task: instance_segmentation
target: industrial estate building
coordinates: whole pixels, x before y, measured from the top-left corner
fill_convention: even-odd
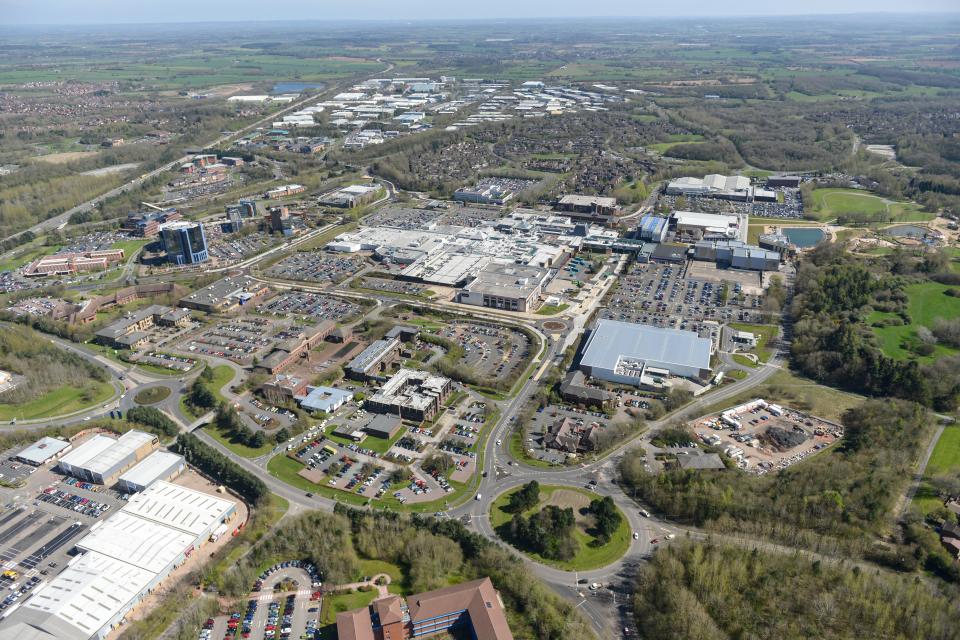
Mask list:
[[[121,474],[145,458],[159,447],[159,439],[155,435],[132,429],[118,438],[102,434],[97,434],[62,457],[58,464],[60,470],[66,475],[97,484],[112,485]]]
[[[610,320],[600,320],[589,334],[580,362],[580,368],[588,375],[606,381],[637,386],[656,383],[657,379],[673,376],[700,379],[709,377],[711,368],[712,341],[693,332]]]
[[[72,449],[72,444],[68,441],[46,436],[28,446],[14,456],[15,460],[34,466],[40,466],[51,460],[54,460],[67,453]]]
[[[501,598],[488,577],[408,597],[390,596],[375,600],[369,606],[337,614],[336,624],[338,640],[403,640],[427,636],[451,629],[464,630],[468,636],[480,640],[512,640],[513,636],[507,622]]]
[[[167,577],[214,534],[232,520],[236,511],[236,502],[161,481],[157,481],[132,498],[119,512],[92,526],[90,532],[76,544],[78,553],[60,574],[48,582],[41,583],[30,597],[7,617],[0,633],[0,640],[101,640],[123,621],[129,612],[164,581]]]
[[[418,422],[432,419],[439,411],[443,402],[452,390],[452,381],[448,378],[416,370],[401,368],[371,397],[366,402],[366,406],[370,411],[395,415],[407,420]]]
[[[155,451],[119,477],[117,488],[121,491],[128,493],[136,493],[144,490],[158,480],[171,481],[181,474],[186,468],[185,460],[182,456],[166,451]]]

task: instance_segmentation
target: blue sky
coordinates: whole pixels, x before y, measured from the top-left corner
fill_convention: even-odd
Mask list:
[[[338,0],[186,0],[0,0],[0,24],[75,24],[276,20],[289,19],[334,20],[357,19],[388,19],[392,20],[566,17],[639,16],[677,17],[795,14],[812,14],[898,12],[922,13],[937,12],[957,12],[960,6],[956,0],[861,0],[802,0],[798,2],[771,2],[767,0],[670,0],[495,0],[367,0],[355,3]]]

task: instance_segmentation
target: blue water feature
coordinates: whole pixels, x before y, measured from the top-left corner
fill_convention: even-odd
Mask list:
[[[891,236],[899,237],[923,238],[930,232],[927,228],[915,225],[903,224],[905,225],[897,225],[884,229],[883,232]]]
[[[782,229],[782,233],[798,248],[807,248],[815,246],[825,238],[825,233],[822,229],[815,227],[788,227]]]
[[[321,89],[325,86],[321,83],[291,82],[281,82],[274,85],[271,92],[275,94],[290,93],[295,93],[310,89]]]

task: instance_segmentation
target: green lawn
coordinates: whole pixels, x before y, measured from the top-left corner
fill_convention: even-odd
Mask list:
[[[735,362],[743,366],[746,366],[751,368],[755,368],[759,366],[751,359],[744,355],[740,354],[735,354],[731,357]]]
[[[624,555],[630,547],[632,533],[626,517],[621,511],[621,523],[609,542],[601,546],[593,546],[595,538],[586,532],[586,527],[580,523],[575,527],[574,536],[580,544],[579,552],[570,560],[562,561],[543,558],[533,553],[527,554],[538,561],[568,571],[583,571],[600,568],[609,565]],[[506,524],[514,515],[503,510],[507,504],[511,495],[521,488],[517,487],[498,496],[491,506],[490,517],[491,525],[496,528]],[[551,496],[558,490],[570,491],[580,494],[591,500],[602,496],[579,488],[553,485],[540,485],[540,504],[525,512],[524,515],[530,515],[546,504]]]
[[[336,615],[341,612],[357,609],[368,605],[378,596],[378,592],[376,588],[363,592],[358,591],[335,595],[324,595],[321,607],[321,625],[331,625],[336,623]]]
[[[904,291],[908,296],[908,311],[912,324],[883,327],[871,327],[878,339],[881,350],[890,357],[902,360],[916,358],[922,362],[929,362],[939,358],[957,353],[959,350],[937,344],[934,352],[931,356],[919,357],[907,347],[919,341],[916,331],[918,326],[932,328],[937,318],[951,319],[960,316],[960,299],[946,295],[945,291],[954,287],[933,282],[925,282],[907,286]],[[865,319],[870,324],[895,316],[893,314],[875,311]]]
[[[222,388],[232,381],[234,376],[234,371],[229,365],[219,365],[212,368],[213,375],[213,379],[206,383],[218,401],[225,402],[226,400],[222,393]],[[186,402],[186,396],[181,396],[179,403],[181,411],[188,416],[199,418],[206,413],[206,411],[198,412],[194,411]]]
[[[545,305],[540,308],[535,314],[542,315],[554,315],[562,312],[568,308],[570,304],[562,304],[558,305]]]
[[[936,444],[925,471],[926,478],[949,473],[960,473],[960,425],[955,424],[946,427]],[[919,488],[913,500],[914,505],[924,514],[942,506],[942,502],[931,485],[924,482]]]
[[[58,250],[60,246],[40,246],[42,247],[29,248],[25,250],[21,249],[15,252],[13,256],[0,262],[0,272],[7,271],[12,271],[21,267],[43,256],[51,254]]]
[[[754,348],[746,351],[756,354],[761,362],[767,362],[772,355],[773,351],[769,346],[770,341],[778,334],[778,327],[775,325],[767,325],[736,323],[730,323],[729,326],[733,329],[753,333],[759,336],[757,346]]]
[[[266,441],[264,445],[258,448],[249,447],[241,443],[231,441],[231,437],[212,424],[204,427],[204,431],[210,435],[237,455],[247,458],[255,458],[265,454],[271,451],[275,445],[270,435],[266,434]]]
[[[113,385],[107,382],[96,382],[92,388],[93,392],[90,400],[83,400],[85,389],[82,387],[66,386],[55,389],[31,401],[14,405],[10,404],[0,404],[0,420],[8,421],[14,419],[27,420],[44,418],[69,414],[106,402],[112,398],[115,392]]]
[[[138,252],[143,247],[152,241],[148,239],[132,239],[130,240],[120,241],[113,243],[112,248],[115,249],[123,249],[125,259],[128,260]]]
[[[151,387],[140,392],[135,395],[134,400],[137,404],[143,405],[154,404],[166,399],[171,393],[170,387],[158,386],[156,387]]]
[[[883,198],[866,191],[842,188],[825,188],[814,190],[813,195],[817,207],[813,212],[820,221],[830,220],[844,214],[861,214],[878,217],[890,213],[889,221],[912,222],[928,220],[932,218],[933,214],[922,212],[919,206],[913,203],[895,202],[888,205]]]

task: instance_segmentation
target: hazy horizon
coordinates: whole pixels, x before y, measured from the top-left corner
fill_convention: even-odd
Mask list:
[[[521,4],[504,0],[490,0],[484,4],[471,3],[460,6],[435,0],[411,0],[401,3],[372,0],[365,4],[362,11],[354,7],[339,5],[329,7],[307,0],[277,0],[264,9],[264,4],[247,0],[226,1],[216,0],[201,4],[180,0],[171,0],[161,3],[149,2],[139,6],[120,0],[92,0],[79,4],[72,0],[0,0],[0,11],[7,26],[45,26],[256,22],[313,21],[369,21],[376,22],[537,19],[672,18],[812,17],[851,14],[878,15],[920,15],[953,14],[960,12],[954,0],[918,0],[906,11],[900,0],[810,0],[801,4],[783,4],[771,6],[762,0],[741,0],[723,5],[705,0],[677,0],[668,5],[622,0],[597,0],[591,3],[575,2],[571,0],[529,0]]]

